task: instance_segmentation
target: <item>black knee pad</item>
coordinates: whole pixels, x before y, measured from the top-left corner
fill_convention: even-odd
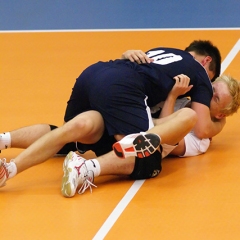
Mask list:
[[[134,169],[130,176],[130,178],[134,179],[135,180],[152,178],[155,177],[161,172],[162,168],[161,164],[162,158],[161,152],[157,151],[156,152],[148,157],[144,158],[139,158],[137,157],[136,156]]]

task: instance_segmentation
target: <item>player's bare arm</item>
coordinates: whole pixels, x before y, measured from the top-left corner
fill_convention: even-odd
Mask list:
[[[212,120],[210,114],[209,108],[206,106],[202,104],[196,102],[192,102],[191,107],[197,114],[198,116],[198,120],[193,129],[194,132],[197,137],[201,139],[204,138],[210,138],[218,134],[223,128],[225,124],[225,120],[224,118],[220,120]]]

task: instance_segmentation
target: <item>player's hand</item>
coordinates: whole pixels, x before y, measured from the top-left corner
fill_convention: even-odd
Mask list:
[[[153,62],[153,59],[149,58],[142,50],[128,50],[122,54],[122,59],[128,59],[132,62],[137,62],[138,64],[145,63],[149,63]]]
[[[193,86],[194,85],[189,85],[190,79],[189,77],[183,74],[182,74],[175,76],[173,79],[176,81],[175,84],[172,89],[170,93],[177,98],[178,96],[183,95],[189,91],[190,91]]]

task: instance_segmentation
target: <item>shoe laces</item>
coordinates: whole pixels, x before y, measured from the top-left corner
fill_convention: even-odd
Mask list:
[[[2,158],[1,160],[0,158],[0,168],[2,165],[4,169],[5,167],[6,177],[9,178],[9,174],[11,174],[11,170],[10,163],[7,163],[6,158]],[[13,162],[14,160],[15,159],[11,159],[10,162]]]
[[[6,158],[1,158],[3,159],[0,159],[1,166],[3,166],[7,171],[7,165]],[[8,170],[7,173],[8,175]]]
[[[6,159],[4,158],[2,159],[0,159],[0,187],[2,187],[6,185],[6,180],[7,180],[9,176],[9,172],[7,168],[7,166]]]
[[[92,174],[93,177],[92,178],[90,177],[89,176],[90,171],[88,171],[86,177],[85,175],[85,179],[83,181],[82,185],[78,191],[78,194],[83,194],[89,187],[91,194],[92,192],[92,187],[97,187],[94,183],[93,185],[94,175],[92,171],[91,170]]]
[[[0,160],[2,163],[6,163],[6,158],[4,158],[0,159]]]

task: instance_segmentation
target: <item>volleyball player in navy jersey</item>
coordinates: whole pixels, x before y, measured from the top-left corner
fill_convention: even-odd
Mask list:
[[[199,119],[194,129],[196,135],[200,138],[204,138],[209,135],[214,136],[223,128],[221,123],[212,121],[209,111],[210,102],[213,95],[212,86],[208,75],[212,76],[216,73],[208,69],[213,58],[210,56],[201,56],[195,55],[196,60],[198,58],[202,59],[202,64],[195,60],[193,56],[186,51],[169,48],[159,48],[148,51],[147,53],[154,61],[148,64],[138,64],[134,62],[119,60],[104,62],[99,62],[90,66],[80,75],[75,84],[68,104],[64,120],[67,122],[78,114],[85,111],[91,110],[95,110],[101,113],[108,135],[113,136],[118,140],[123,136],[135,132],[145,131],[150,128],[149,121],[149,112],[146,110],[147,106],[151,107],[162,101],[164,101],[175,83],[174,77],[181,74],[187,75],[190,79],[190,84],[194,87],[185,95],[191,97],[192,103],[192,109],[196,111]]]

